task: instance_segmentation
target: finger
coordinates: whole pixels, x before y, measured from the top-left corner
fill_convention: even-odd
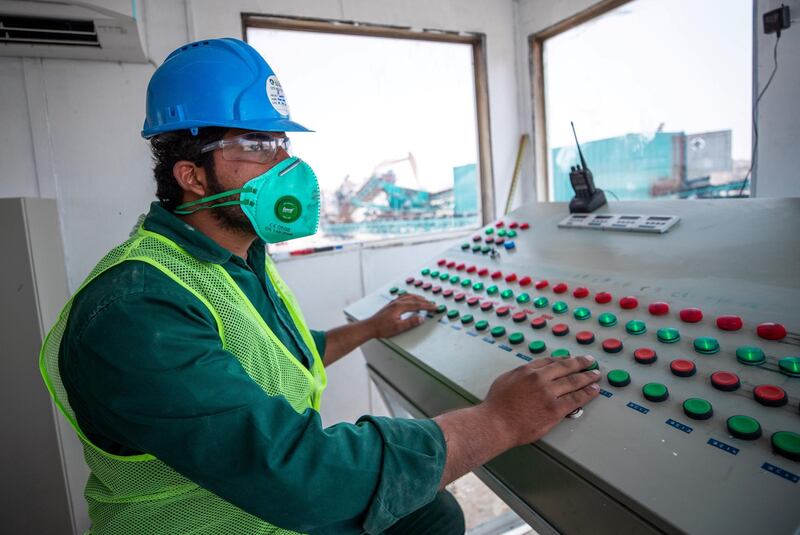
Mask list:
[[[530,370],[535,370],[543,367],[556,361],[556,359],[549,357],[544,357],[546,358],[537,359],[530,362],[522,366],[527,369]]]
[[[557,405],[559,414],[565,416],[571,413],[577,409],[584,406],[599,395],[599,385],[596,383],[592,383],[587,386],[577,391],[572,392],[558,398]]]
[[[569,393],[577,391],[591,384],[599,381],[601,376],[599,370],[592,370],[580,373],[575,373],[561,378],[553,382],[553,391],[556,396],[559,397]]]
[[[397,302],[392,308],[394,315],[400,315],[409,311],[429,310],[431,311],[436,309],[436,305],[432,303],[423,301],[406,301],[402,302]]]
[[[435,308],[434,304],[423,296],[411,294],[405,294],[397,298],[389,304],[393,305],[402,304],[410,302],[415,302],[426,305],[430,305],[429,304]]]
[[[543,368],[541,373],[545,379],[554,380],[583,370],[591,365],[595,361],[594,357],[590,355],[585,356],[571,357],[557,360],[549,365]]]
[[[399,334],[408,330],[412,328],[420,325],[424,322],[424,318],[421,316],[415,315],[406,319],[397,321],[394,325],[393,334],[391,335]]]

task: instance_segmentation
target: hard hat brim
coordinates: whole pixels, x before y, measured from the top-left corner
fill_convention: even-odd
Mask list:
[[[232,128],[252,131],[275,132],[315,132],[294,121],[287,119],[271,119],[237,120],[221,122],[210,122],[190,121],[178,122],[154,128],[144,128],[141,132],[142,137],[146,139],[162,133],[193,128],[215,127]]]

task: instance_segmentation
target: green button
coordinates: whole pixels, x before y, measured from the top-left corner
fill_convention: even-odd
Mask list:
[[[587,308],[583,307],[579,307],[574,310],[573,314],[576,320],[585,320],[591,318],[591,311]]]
[[[519,304],[523,304],[528,303],[531,299],[529,294],[524,292],[517,296],[516,300]]]
[[[484,283],[480,282],[476,282],[472,287],[474,291],[482,291],[484,288]]]
[[[735,415],[727,419],[727,427],[729,431],[734,437],[746,440],[754,440],[760,437],[762,433],[761,427],[758,421],[752,417],[741,415]]]
[[[505,327],[501,326],[496,326],[491,329],[491,335],[494,337],[500,337],[504,335],[506,331]]]
[[[800,434],[788,431],[780,431],[773,434],[771,438],[772,445],[776,452],[788,458],[796,461],[800,461]]]
[[[470,248],[470,244],[465,242],[465,243],[462,244],[461,247],[462,250],[466,250]]]
[[[491,247],[487,245],[486,245],[481,248],[482,255],[488,253],[491,249]]]
[[[450,277],[450,283],[455,284],[459,282],[460,278],[458,275],[454,275]]]
[[[431,270],[430,276],[433,278],[437,278],[440,274],[441,273],[437,270],[433,270],[432,272]]]
[[[547,298],[542,296],[538,298],[533,301],[535,308],[544,308],[548,306],[549,302]]]
[[[634,335],[640,335],[645,333],[647,329],[645,322],[638,320],[631,320],[626,323],[626,330],[629,334]]]
[[[742,363],[748,365],[757,365],[765,362],[765,355],[763,350],[758,347],[752,346],[742,346],[736,349],[736,354],[737,360]]]
[[[391,287],[389,290],[390,294],[396,294],[399,290],[399,288],[397,287]]]
[[[429,268],[425,268],[421,270],[421,273],[423,276],[427,276],[430,272],[431,270]]]
[[[688,398],[683,404],[683,408],[686,415],[693,419],[700,420],[704,420],[710,418],[713,414],[713,409],[711,403],[706,400],[699,398]]]
[[[481,249],[481,245],[480,245],[477,244],[472,246],[472,251],[475,252],[479,252]]]
[[[660,342],[665,343],[677,343],[680,339],[680,335],[678,330],[674,328],[662,328],[657,331],[657,338]]]
[[[487,291],[487,294],[492,295],[498,293],[499,289],[496,285],[491,285],[493,286],[488,287],[486,291]]]
[[[587,367],[580,371],[589,371],[599,369],[599,365],[597,361],[595,360]]]
[[[604,327],[614,327],[617,323],[617,319],[615,315],[611,313],[606,312],[601,314],[598,318],[599,324]]]
[[[710,354],[714,354],[720,351],[720,347],[719,343],[715,338],[709,337],[698,337],[693,341],[694,348],[698,353],[710,355]]]
[[[494,228],[490,227],[486,229],[485,228],[485,233],[488,235],[493,233],[494,232]]]
[[[555,313],[560,314],[567,312],[568,308],[568,306],[565,302],[561,301],[558,301],[554,303],[553,302],[552,309]]]
[[[407,293],[407,290],[403,289],[399,289],[397,292],[397,295],[403,295]]]
[[[531,342],[528,346],[529,351],[535,354],[541,353],[546,350],[546,345],[544,341],[536,340]]]
[[[648,383],[643,386],[642,391],[645,398],[650,401],[655,402],[660,402],[666,400],[669,396],[667,387],[663,384],[659,383]]]
[[[778,363],[781,372],[787,375],[794,377],[800,377],[800,357],[785,357],[780,359]]]
[[[454,309],[447,311],[447,317],[451,319],[457,318],[459,315],[459,311],[455,309]]]
[[[461,317],[461,322],[464,324],[468,324],[472,322],[473,320],[473,316],[470,314],[466,314]]]
[[[551,354],[552,357],[569,357],[570,353],[568,349],[564,348],[559,348],[552,351]]]
[[[506,232],[507,233],[505,229],[500,229],[497,233],[498,236],[502,237],[506,236]]]
[[[500,294],[503,299],[509,299],[513,297],[513,292],[511,289],[507,289],[503,291]]]
[[[476,330],[482,331],[486,329],[489,325],[488,321],[484,320],[479,320],[475,325]]]
[[[514,230],[509,230],[507,233],[507,237],[509,238],[513,238],[517,236],[517,232]]]
[[[443,281],[447,280],[449,278],[449,274],[444,272],[439,275],[439,279]]]
[[[439,304],[436,309],[436,313],[442,313],[446,311],[447,309],[446,305],[442,304]]]
[[[516,332],[509,335],[509,340],[511,344],[519,344],[523,342],[524,342],[524,336],[522,333]]]
[[[627,371],[618,369],[609,371],[607,375],[608,382],[613,386],[618,387],[622,387],[627,386],[630,382],[630,375]]]
[[[472,284],[470,279],[469,279],[466,278],[461,281],[461,286],[463,287],[467,287],[471,285]]]

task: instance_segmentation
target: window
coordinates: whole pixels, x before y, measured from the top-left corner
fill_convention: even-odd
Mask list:
[[[476,57],[482,42],[479,37],[455,35],[448,39],[439,33],[429,38],[422,32],[319,22],[245,16],[246,40],[264,56],[279,78],[287,96],[293,119],[316,132],[291,134],[293,153],[307,161],[317,173],[322,195],[320,230],[315,236],[276,245],[270,250],[285,251],[334,247],[341,244],[476,228],[483,224],[481,184],[490,179],[482,145],[489,142],[480,135],[482,96],[475,83],[481,74]]]
[[[568,180],[570,167],[580,162],[569,121],[574,121],[586,162],[593,173],[596,185],[606,191],[608,199],[697,198],[749,195],[749,183],[744,183],[751,161],[753,0],[635,0],[628,2],[613,1],[602,4],[603,14],[588,13],[532,37],[536,101],[534,107],[542,117],[536,125],[545,127],[546,139],[538,139],[537,156],[542,162],[536,173],[546,174],[548,197],[550,201],[567,201],[574,195]]]

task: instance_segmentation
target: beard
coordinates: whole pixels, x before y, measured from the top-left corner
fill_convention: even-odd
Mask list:
[[[224,229],[233,231],[240,234],[256,236],[255,231],[249,218],[245,215],[240,206],[224,206],[210,210],[212,215]],[[215,169],[209,168],[207,171],[207,176],[209,192],[209,196],[228,191],[219,182]],[[219,203],[238,200],[239,194],[235,194],[215,201]]]

